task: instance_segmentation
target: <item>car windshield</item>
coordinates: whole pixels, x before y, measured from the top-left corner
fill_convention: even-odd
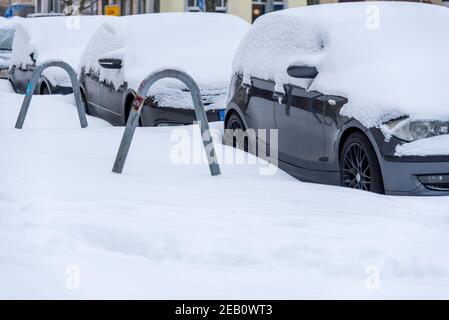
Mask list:
[[[0,30],[0,50],[6,50],[11,51],[12,49],[12,45],[15,31],[13,29],[9,29],[7,30]]]

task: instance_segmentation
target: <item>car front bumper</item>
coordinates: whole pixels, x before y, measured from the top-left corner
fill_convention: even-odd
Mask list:
[[[393,195],[403,195],[418,196],[422,195],[437,196],[449,195],[449,184],[438,185],[438,187],[433,184],[421,182],[423,176],[445,176],[449,175],[449,157],[445,156],[437,157],[393,157],[385,157],[382,164],[384,185],[386,194]]]

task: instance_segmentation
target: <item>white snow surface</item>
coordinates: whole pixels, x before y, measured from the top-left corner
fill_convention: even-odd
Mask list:
[[[259,176],[261,165],[223,165],[221,177],[210,177],[207,165],[174,165],[168,160],[174,143],[170,137],[174,130],[186,129],[191,133],[193,128],[138,128],[123,175],[112,174],[111,169],[124,129],[94,123],[89,117],[90,128],[79,129],[74,105],[61,97],[41,97],[33,101],[29,112],[40,110],[40,117],[29,116],[28,128],[16,131],[10,113],[18,113],[23,95],[14,98],[5,82],[0,82],[0,145],[2,150],[0,164],[0,298],[55,298],[70,299],[93,298],[181,299],[382,298],[449,298],[449,198],[412,198],[383,196],[357,191],[300,182],[279,171],[274,176]],[[217,153],[221,153],[229,149],[216,143]],[[52,127],[53,121],[62,122],[60,127]],[[47,125],[40,121],[47,117]]]
[[[398,156],[430,156],[445,155],[449,155],[449,135],[443,135],[419,140],[413,142],[401,144],[403,145],[397,145],[395,154]]]
[[[98,16],[71,16],[67,17],[47,17],[28,19],[20,19],[15,22],[16,30],[13,45],[13,50],[10,65],[25,68],[26,65],[33,65],[30,55],[33,53],[37,65],[48,60],[63,60],[77,70],[79,66],[79,60],[85,47],[100,24],[106,21],[114,19],[114,17]],[[46,78],[54,85],[70,86],[70,79],[64,70],[57,68],[50,68],[43,71]]]
[[[68,129],[80,128],[80,124],[73,94],[68,95],[52,95],[44,96],[34,95],[31,102],[23,128],[31,128],[35,129],[44,128],[48,129],[50,128],[55,129],[70,128]],[[9,81],[0,79],[0,128],[14,128],[18,115],[24,99],[24,95],[16,94]],[[109,123],[97,118],[87,116],[89,127],[109,127]]]
[[[207,109],[225,108],[227,91],[232,73],[232,59],[242,38],[249,29],[250,25],[242,19],[231,15],[210,13],[162,13],[128,16],[105,22],[92,37],[81,58],[80,67],[99,74],[101,80],[105,80],[113,84],[116,89],[126,82],[130,88],[136,91],[146,76],[158,69],[165,68],[183,69],[194,78],[202,92],[204,101]],[[149,93],[155,97],[155,101],[162,107],[193,108],[192,100],[189,92],[184,91],[185,86],[177,81],[171,80],[161,80]],[[122,60],[124,65],[120,71],[101,68],[98,62],[99,58],[117,58]]]
[[[286,71],[290,65],[317,66],[319,73],[308,89],[317,90],[326,94],[342,95],[349,99],[349,103],[342,108],[341,114],[356,118],[367,127],[379,126],[383,122],[402,115],[408,115],[412,119],[449,119],[449,109],[446,84],[449,80],[449,63],[446,57],[449,53],[449,10],[441,6],[400,2],[364,2],[321,5],[285,10],[265,15],[256,21],[239,48],[234,61],[234,72],[243,74],[245,83],[250,83],[250,78],[255,77],[275,81],[277,91],[283,92],[283,85],[289,83],[307,88],[309,84],[303,80],[291,78]]]

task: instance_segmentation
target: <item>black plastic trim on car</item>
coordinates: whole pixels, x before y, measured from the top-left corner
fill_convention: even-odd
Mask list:
[[[402,162],[407,163],[405,162],[418,163],[439,162],[449,162],[449,156],[441,155],[443,156],[401,156],[403,157],[395,156],[384,156],[384,160],[390,162]]]

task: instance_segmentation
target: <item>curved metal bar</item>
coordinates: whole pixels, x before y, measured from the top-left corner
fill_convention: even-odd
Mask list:
[[[26,91],[25,96],[15,127],[17,129],[22,129],[31,101],[33,95],[36,88],[38,82],[44,70],[50,67],[58,67],[66,71],[70,77],[74,94],[79,117],[81,127],[84,128],[88,127],[87,119],[82,99],[80,87],[76,72],[73,69],[70,65],[65,62],[57,60],[50,60],[44,62],[37,67],[34,71],[32,75]]]
[[[195,110],[196,117],[200,127],[204,146],[208,159],[210,171],[212,176],[220,175],[221,171],[217,160],[212,138],[210,134],[208,119],[203,105],[199,87],[191,76],[181,70],[169,69],[154,72],[147,76],[141,84],[139,88],[130,113],[127,124],[121,143],[113,168],[113,172],[121,174],[124,166],[138,121],[140,117],[145,98],[151,86],[158,81],[165,78],[173,78],[181,81],[187,86],[191,93]]]

